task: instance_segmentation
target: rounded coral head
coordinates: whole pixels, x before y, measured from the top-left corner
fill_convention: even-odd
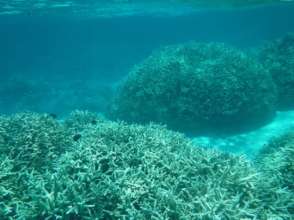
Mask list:
[[[276,94],[276,89],[271,77],[267,70],[255,60],[239,50],[220,43],[192,43],[170,46],[159,49],[141,63],[134,67],[128,76],[121,84],[111,111],[111,116],[117,118],[131,122],[147,123],[151,121],[166,124],[171,128],[195,134],[222,134],[234,133],[255,128],[265,123],[272,118],[275,112]]]

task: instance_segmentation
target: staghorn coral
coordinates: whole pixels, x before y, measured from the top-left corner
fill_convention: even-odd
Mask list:
[[[104,117],[102,115],[87,111],[79,110],[75,110],[70,113],[68,117],[65,118],[64,123],[65,127],[75,133],[79,132],[83,130],[89,126],[98,124],[105,121]]]
[[[294,46],[294,34],[289,34],[284,37],[270,43],[261,48],[259,52],[259,57],[264,66],[268,68],[276,85],[278,89],[278,109],[283,110],[293,109],[294,107]]]
[[[273,140],[261,150],[256,159],[256,163],[259,170],[262,174],[262,178],[267,181],[262,183],[259,194],[263,199],[263,200],[266,205],[267,209],[272,209],[279,212],[284,219],[288,219],[287,216],[294,216],[294,203],[293,199],[294,195],[294,132],[291,131]]]
[[[13,205],[13,200],[17,197],[16,192],[19,191],[16,183],[17,181],[17,175],[13,170],[13,161],[8,158],[1,155],[0,158],[0,218],[3,219],[9,215],[12,211],[14,204]]]
[[[237,219],[247,218],[252,219],[291,219],[291,212],[285,212],[289,195],[283,192],[282,188],[270,188],[275,182],[267,181],[268,175],[261,175],[251,163],[244,158],[211,150],[203,149],[193,145],[191,141],[181,134],[168,130],[162,126],[151,124],[147,126],[133,125],[102,120],[95,124],[91,124],[91,119],[95,114],[77,111],[70,116],[70,126],[64,126],[49,116],[32,113],[19,114],[9,117],[1,117],[0,136],[1,149],[9,139],[11,133],[5,131],[8,124],[13,125],[10,131],[17,131],[16,140],[24,141],[22,137],[29,136],[37,127],[41,133],[48,132],[46,139],[47,147],[55,144],[60,130],[71,133],[75,126],[83,137],[80,141],[71,143],[72,147],[65,151],[63,147],[62,154],[56,153],[54,160],[45,162],[52,165],[50,169],[35,170],[28,161],[20,164],[18,160],[25,157],[13,157],[6,151],[0,155],[0,218],[4,220],[9,219],[154,219]],[[30,148],[26,147],[28,142],[25,142],[23,152],[30,153]],[[35,157],[45,158],[40,154],[34,154]],[[271,200],[275,195],[275,204]],[[55,132],[49,133],[53,127]],[[50,166],[41,164],[44,168]],[[37,161],[33,156],[32,161]],[[75,124],[74,118],[78,119]]]
[[[0,155],[0,220],[20,219],[32,219],[32,192],[29,187],[39,182],[35,181],[42,179],[42,175],[38,172],[34,170],[27,170],[25,166],[20,169],[16,164],[16,159],[13,160],[7,156]]]
[[[269,121],[275,113],[276,89],[271,77],[266,69],[252,58],[237,49],[218,43],[191,43],[165,47],[155,52],[143,62],[133,68],[126,80],[122,82],[109,114],[111,118],[124,120],[130,122],[146,123],[152,121],[167,124],[170,128],[198,134],[223,134],[234,133],[255,128]]]
[[[37,208],[35,214],[40,218],[85,219],[238,219],[258,215],[256,208],[258,207],[255,192],[255,183],[257,179],[257,174],[254,169],[244,158],[193,147],[188,139],[181,134],[169,131],[163,127],[155,125],[144,126],[128,125],[122,123],[104,122],[95,127],[89,128],[83,131],[83,139],[75,145],[75,150],[64,155],[60,158],[55,175],[48,178],[55,181],[41,180],[41,184],[36,184],[34,192],[45,192],[44,194],[34,193],[33,206]],[[52,195],[51,199],[45,195]]]
[[[53,118],[50,115],[33,113],[21,113],[8,117],[1,117],[0,122],[0,155],[6,155],[15,162],[14,168],[18,170],[24,168],[38,170],[47,169],[49,164],[68,148],[70,147],[71,143],[68,133],[64,127]]]
[[[69,133],[61,124],[49,115],[44,114],[28,113],[21,113],[10,116],[0,116],[0,123],[0,197],[0,219],[24,219],[24,217],[31,219],[30,215],[31,211],[31,191],[29,186],[35,184],[37,180],[42,179],[42,175],[52,169],[55,161],[59,156],[71,147],[71,141]]]

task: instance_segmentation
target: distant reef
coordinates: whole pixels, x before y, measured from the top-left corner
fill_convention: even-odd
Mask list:
[[[44,112],[51,112],[59,116],[66,115],[75,109],[82,109],[97,112],[101,112],[105,111],[109,100],[111,99],[113,91],[111,86],[94,80],[80,80],[66,79],[57,81],[48,79],[41,79],[37,77],[24,77],[30,74],[24,72],[21,74],[12,74],[12,76],[0,81],[0,105],[1,113],[13,113],[25,111]]]
[[[278,142],[274,141],[258,158],[256,164],[242,157],[200,148],[192,144],[191,140],[179,133],[168,130],[164,127],[153,124],[142,126],[109,121],[93,113],[76,111],[61,122],[50,115],[31,113],[21,113],[10,116],[0,116],[0,219],[7,219],[243,219],[291,219],[293,212],[293,135],[283,136]]]
[[[224,135],[252,130],[265,124],[271,120],[275,114],[276,109],[277,93],[276,87],[268,70],[254,58],[236,48],[220,43],[198,43],[189,43],[164,47],[156,51],[142,62],[133,68],[126,79],[122,81],[109,113],[111,118],[124,120],[128,122],[147,123],[151,121],[166,124],[170,128],[194,134]]]
[[[278,110],[287,110],[294,109],[294,33],[289,33],[289,34],[275,41],[267,43],[266,45],[260,48],[259,53],[259,58],[266,68],[268,68],[276,85],[278,89]]]
[[[262,219],[277,219],[290,220],[293,216],[293,134],[284,136],[277,141],[273,141],[257,158],[255,163],[242,157],[207,149],[203,149],[192,144],[191,140],[179,133],[168,130],[162,126],[151,124],[145,126],[137,125],[128,125],[122,122],[113,122],[93,113],[81,111],[76,111],[62,121],[58,121],[51,115],[31,113],[20,113],[12,116],[0,116],[0,219],[150,219]]]

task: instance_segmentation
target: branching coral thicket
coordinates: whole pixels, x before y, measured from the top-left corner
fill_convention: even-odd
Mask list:
[[[0,218],[3,219],[11,214],[14,205],[13,202],[17,197],[17,192],[19,192],[17,182],[17,173],[13,171],[13,161],[11,160],[7,157],[1,155],[0,158]]]
[[[260,59],[269,70],[277,86],[279,95],[278,104],[279,109],[283,110],[288,109],[293,109],[294,107],[294,46],[294,34],[289,34],[284,37],[275,41],[269,43],[260,50]]]
[[[257,156],[256,160],[259,169],[262,174],[262,178],[266,180],[263,184],[263,189],[267,187],[267,190],[263,190],[260,194],[264,198],[264,202],[268,204],[268,209],[276,208],[282,213],[286,216],[294,216],[294,151],[294,132],[292,131],[280,137],[273,140],[261,150],[260,154]]]
[[[62,123],[47,115],[41,115],[33,113],[25,113],[7,117],[1,117],[0,136],[1,152],[0,159],[0,219],[121,219],[152,219],[156,220],[171,219],[175,220],[190,219],[267,219],[291,219],[290,198],[288,183],[282,184],[273,180],[266,182],[270,174],[262,174],[245,158],[202,148],[193,145],[190,139],[179,133],[167,130],[165,127],[153,124],[142,126],[109,121],[89,112],[77,111]],[[71,140],[73,133],[78,131],[81,137],[76,141]],[[279,170],[280,164],[275,164]]]
[[[61,157],[56,175],[57,185],[49,182],[43,186],[47,188],[48,194],[54,195],[57,187],[60,191],[55,199],[57,206],[50,207],[50,201],[42,194],[36,200],[37,204],[33,205],[47,212],[40,212],[42,218],[58,214],[62,218],[69,216],[75,216],[75,218],[124,219],[238,219],[255,215],[256,202],[255,198],[255,182],[257,178],[254,170],[247,161],[241,158],[193,147],[189,141],[180,134],[169,131],[162,127],[154,125],[145,126],[127,125],[120,123],[105,122],[100,124],[95,128],[84,130],[82,139],[76,146],[76,150]],[[61,213],[54,213],[58,209]]]
[[[80,110],[76,110],[72,112],[71,112],[69,116],[67,117],[66,118],[64,122],[65,127],[73,133],[77,133],[80,132],[89,126],[93,125],[97,125],[97,124],[105,121],[104,117],[103,116],[92,112]]]
[[[133,68],[126,80],[122,82],[109,115],[113,118],[117,118],[132,122],[145,123],[151,121],[167,124],[171,128],[196,133],[230,133],[255,128],[271,119],[275,111],[276,89],[271,77],[267,70],[255,60],[237,49],[218,43],[195,43],[191,43],[165,47],[155,52],[143,62]]]
[[[48,168],[47,166],[70,146],[70,140],[64,127],[64,126],[55,120],[49,115],[42,115],[34,113],[19,113],[21,114],[16,114],[10,117],[4,118],[0,122],[0,151],[1,155],[7,155],[12,160],[14,160],[15,166],[19,169],[22,167],[39,170]]]
[[[1,116],[0,119],[0,219],[31,219],[29,214],[33,208],[31,207],[32,197],[29,186],[36,184],[36,180],[41,179],[44,172],[49,169],[53,169],[53,163],[66,149],[71,147],[71,141],[68,133],[63,126],[49,115],[42,115],[34,113],[21,113],[9,117]]]

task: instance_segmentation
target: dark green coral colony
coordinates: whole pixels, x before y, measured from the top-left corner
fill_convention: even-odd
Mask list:
[[[279,97],[278,100],[278,108],[282,110],[294,109],[294,34],[289,34],[284,37],[268,44],[262,48],[259,55],[261,60],[264,64],[269,70],[278,89],[278,93]]]
[[[219,43],[190,43],[182,45],[168,46],[154,53],[140,64],[134,67],[127,78],[121,85],[116,98],[112,107],[111,116],[131,122],[145,123],[151,121],[167,124],[171,128],[198,134],[204,133],[213,134],[221,134],[233,133],[255,128],[265,123],[273,117],[275,111],[276,89],[271,77],[266,69],[252,58],[239,50]]]

